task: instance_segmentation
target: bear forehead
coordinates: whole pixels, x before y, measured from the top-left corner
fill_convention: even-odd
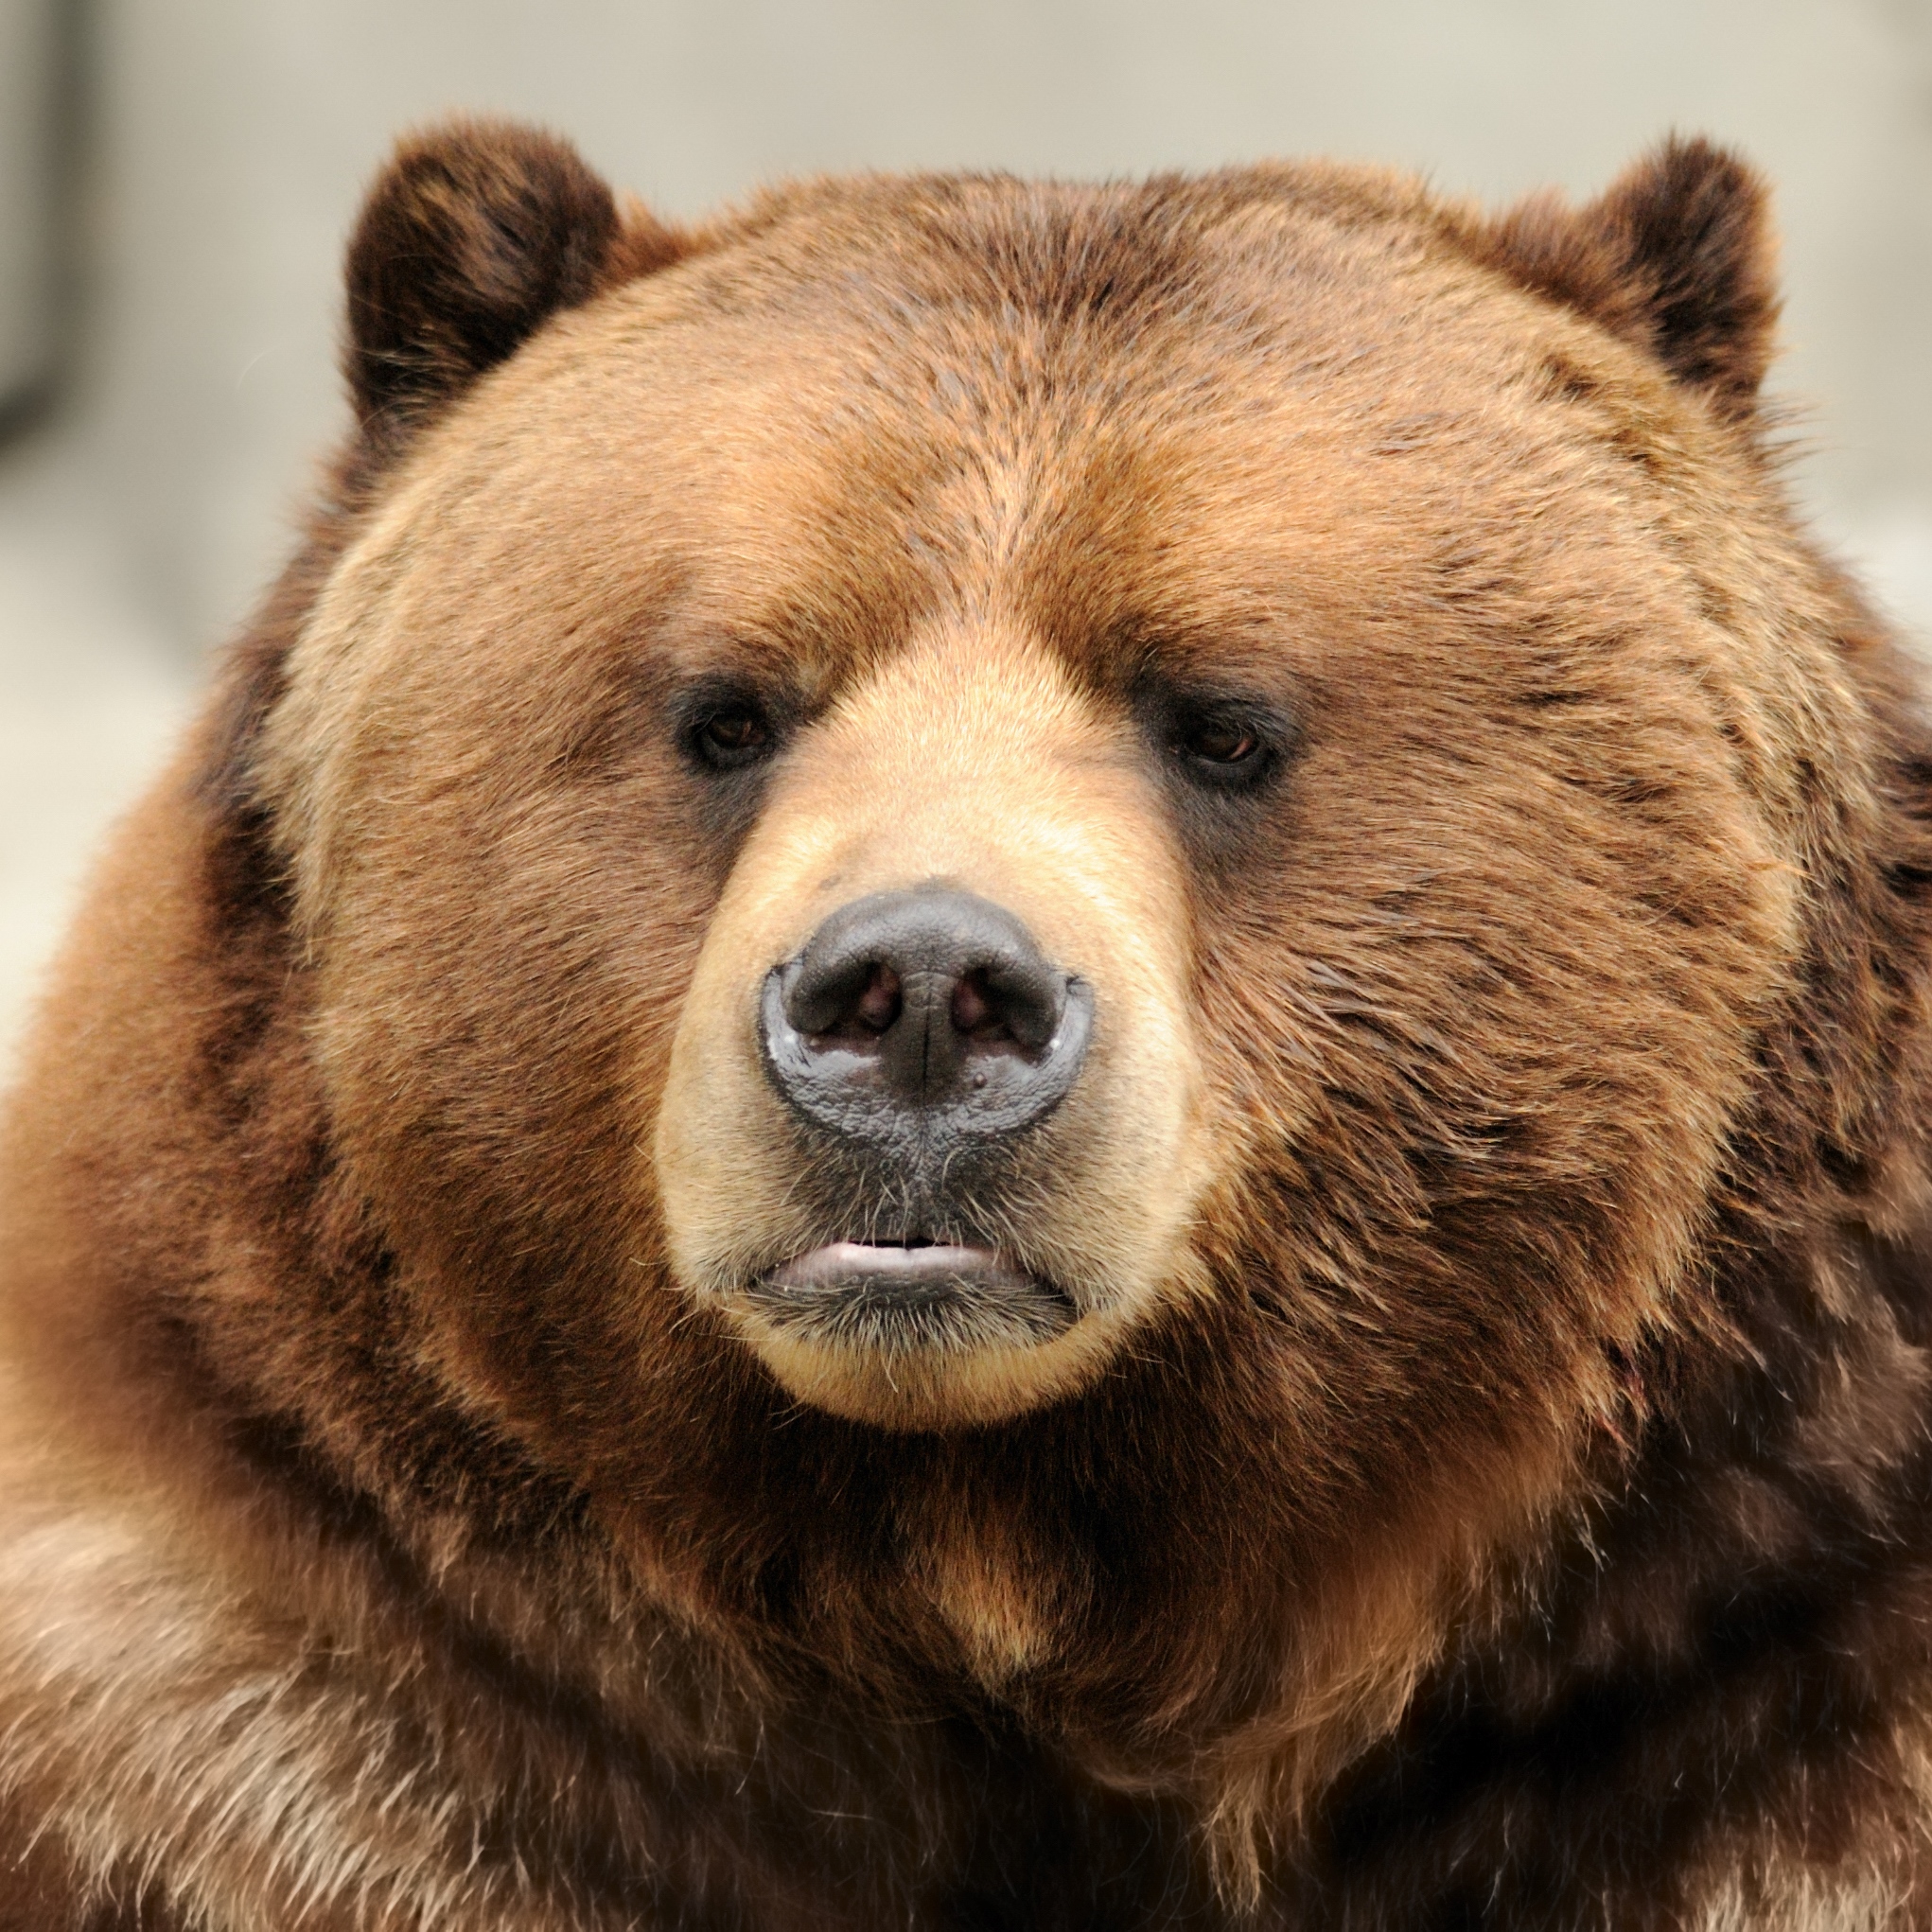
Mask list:
[[[935,606],[1014,608],[1070,650],[1135,628],[1231,635],[1291,610],[1326,628],[1360,626],[1366,604],[1421,614],[1472,542],[1541,554],[1547,593],[1600,594],[1606,581],[1565,540],[1588,530],[1590,556],[1647,542],[1656,482],[1625,457],[1630,418],[1685,414],[1626,348],[1469,261],[1424,205],[1378,177],[1284,172],[1130,190],[962,181],[826,184],[766,207],[692,259],[562,317],[427,437],[395,506],[442,596],[514,578],[527,599],[658,607],[674,572],[689,596],[808,611],[814,635],[892,640]]]

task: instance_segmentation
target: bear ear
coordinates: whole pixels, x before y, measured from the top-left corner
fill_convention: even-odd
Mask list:
[[[582,302],[623,272],[649,267],[650,240],[667,236],[641,214],[637,221],[652,235],[623,235],[611,191],[567,143],[516,123],[464,119],[402,142],[364,202],[347,255],[347,378],[366,439],[392,447],[484,372],[509,357],[552,313]]]
[[[1655,354],[1678,381],[1704,392],[1720,413],[1734,422],[1749,419],[1773,350],[1778,304],[1766,188],[1759,177],[1735,156],[1703,140],[1672,138],[1623,175],[1598,201],[1573,211],[1552,194],[1531,198],[1492,225],[1482,254],[1523,285],[1570,305]]]

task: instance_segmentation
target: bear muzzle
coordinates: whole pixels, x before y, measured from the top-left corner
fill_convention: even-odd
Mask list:
[[[748,1298],[773,1326],[829,1344],[904,1352],[1036,1345],[1065,1331],[1079,1316],[1070,1295],[1019,1267],[994,1246],[958,1238],[961,1202],[992,1156],[1050,1116],[1079,1079],[1094,1027],[1094,990],[1082,977],[1055,970],[1016,915],[987,899],[934,881],[913,888],[868,894],[832,913],[795,958],[770,970],[763,987],[758,1032],[764,1073],[802,1127],[846,1158],[878,1172],[903,1223],[888,1238],[832,1241],[794,1257],[752,1286]]]
[[[1073,688],[1057,660],[1023,636],[964,624],[909,641],[790,742],[774,767],[698,954],[658,1101],[650,1182],[662,1207],[672,1278],[745,1341],[788,1395],[853,1420],[911,1430],[979,1426],[1018,1414],[1083,1387],[1158,1308],[1206,1291],[1189,1238],[1213,1159],[1194,1037],[1186,874],[1174,832],[1133,720]]]

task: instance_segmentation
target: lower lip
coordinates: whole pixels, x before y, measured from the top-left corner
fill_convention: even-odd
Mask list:
[[[1027,1348],[1055,1339],[1075,1325],[1079,1312],[1065,1292],[1024,1271],[991,1248],[945,1245],[897,1247],[841,1241],[809,1251],[782,1265],[748,1291],[747,1300],[779,1328],[828,1345],[901,1354],[955,1354],[989,1348]]]
[[[782,1265],[766,1279],[773,1290],[805,1293],[839,1290],[888,1298],[921,1299],[962,1292],[1037,1292],[1039,1286],[1031,1276],[1012,1267],[990,1248],[936,1244],[904,1247],[840,1241],[812,1250]]]

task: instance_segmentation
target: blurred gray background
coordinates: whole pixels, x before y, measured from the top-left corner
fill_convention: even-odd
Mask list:
[[[1585,196],[1667,130],[1706,131],[1741,147],[1774,178],[1784,240],[1787,352],[1775,384],[1802,413],[1801,490],[1821,524],[1906,621],[1932,634],[1932,0],[0,0],[0,1055],[102,826],[163,758],[209,658],[278,563],[317,456],[344,421],[334,369],[340,246],[360,194],[397,130],[457,107],[532,115],[574,137],[594,165],[672,214],[693,214],[773,174],[856,167],[963,166],[1106,175],[1313,151],[1410,165],[1449,189],[1502,200],[1549,183]]]

